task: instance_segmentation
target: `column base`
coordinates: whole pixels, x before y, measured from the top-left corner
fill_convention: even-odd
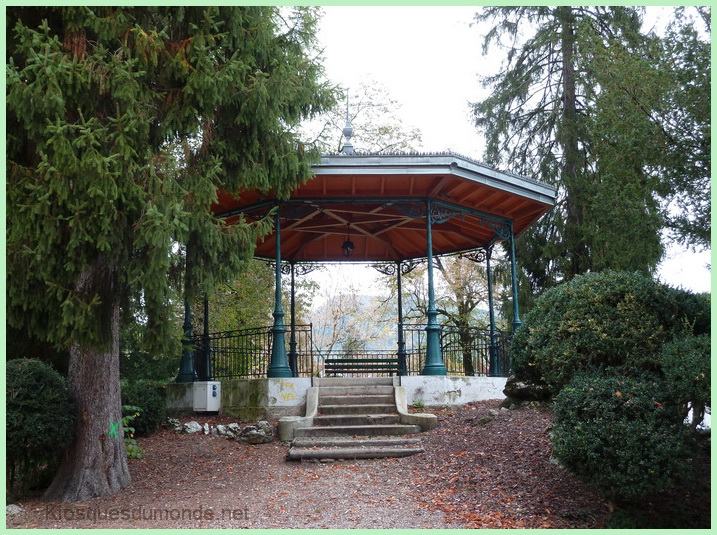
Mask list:
[[[192,351],[186,349],[182,351],[182,355],[180,363],[180,368],[177,376],[174,382],[179,383],[187,383],[197,381],[197,375],[194,369],[194,357]]]
[[[447,375],[447,368],[443,365],[426,365],[421,372],[421,375],[440,375],[444,376]]]
[[[185,374],[180,374],[176,377],[174,382],[177,383],[186,383],[195,382],[197,378],[195,374],[189,373],[183,373]]]
[[[267,378],[289,378],[293,377],[293,373],[291,369],[287,366],[285,367],[269,367],[267,374]]]

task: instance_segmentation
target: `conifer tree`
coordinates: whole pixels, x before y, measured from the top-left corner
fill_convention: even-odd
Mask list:
[[[153,340],[160,346],[176,335],[179,327],[168,323],[166,307],[173,287],[186,275],[184,292],[189,296],[208,291],[250,258],[256,239],[270,229],[271,221],[227,225],[209,212],[220,189],[235,194],[242,188],[256,188],[286,197],[295,185],[309,176],[314,153],[303,146],[295,133],[300,122],[332,106],[334,90],[321,81],[322,70],[313,47],[315,10],[266,7],[11,7],[7,8],[7,307],[9,324],[70,350],[68,386],[78,408],[76,435],[45,498],[57,502],[75,502],[120,491],[130,480],[122,437],[119,380],[119,323],[121,303],[131,300],[142,305]]]
[[[674,103],[683,93],[675,83],[674,69],[668,69],[664,42],[655,35],[643,33],[640,8],[627,7],[486,7],[476,19],[495,24],[485,39],[484,54],[504,37],[508,37],[506,61],[498,74],[483,79],[493,94],[474,105],[475,124],[487,134],[487,161],[559,186],[559,198],[555,209],[518,240],[518,256],[532,294],[579,274],[608,268],[653,273],[664,253],[661,233],[666,224],[665,200],[683,190],[671,177],[669,168],[687,145],[680,142],[664,120],[670,94]],[[702,177],[707,166],[693,169]],[[669,117],[684,117],[680,112],[673,112]]]
[[[682,7],[675,8],[674,17],[661,43],[659,62],[660,69],[669,76],[670,82],[662,109],[655,113],[669,142],[662,154],[660,169],[668,185],[668,198],[672,205],[667,221],[672,237],[696,249],[710,248],[711,242],[711,8],[707,6],[688,8]]]

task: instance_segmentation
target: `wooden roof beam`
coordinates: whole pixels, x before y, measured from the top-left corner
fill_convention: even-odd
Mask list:
[[[324,213],[338,220],[352,228],[363,235],[369,238],[377,241],[382,244],[386,246],[391,253],[395,258],[399,258],[398,252],[395,249],[391,243],[386,240],[379,238],[367,231],[361,228],[351,224],[351,222],[343,218],[336,214],[331,210],[324,210]]]

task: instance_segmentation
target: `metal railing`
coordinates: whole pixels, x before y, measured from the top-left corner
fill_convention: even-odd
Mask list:
[[[271,326],[199,335],[191,339],[196,356],[209,350],[212,374],[216,378],[249,378],[266,377],[271,357],[273,339]],[[460,329],[450,326],[441,326],[440,342],[444,363],[449,375],[497,376],[508,377],[511,368],[509,350],[512,334],[496,330],[491,341],[490,330],[475,328]],[[295,326],[296,349],[292,352],[290,331],[285,334],[287,357],[295,377],[327,376],[326,360],[356,361],[352,371],[341,372],[345,376],[383,376],[396,375],[395,371],[359,370],[358,361],[370,362],[401,358],[398,350],[322,351],[313,346],[312,324]],[[403,331],[407,375],[420,375],[425,364],[426,346],[426,325],[416,324],[404,324]]]
[[[190,340],[194,348],[195,354],[201,354],[209,349],[212,374],[216,378],[249,378],[266,377],[271,355],[273,340],[272,326],[213,333],[206,335],[197,335]],[[297,325],[295,330],[296,346],[296,360],[291,359],[291,346],[289,332],[286,336],[286,349],[290,359],[290,365],[296,364],[296,376],[311,377],[315,372],[315,364],[312,351],[312,324],[307,325]]]
[[[445,366],[449,375],[493,376],[506,377],[510,374],[510,358],[509,351],[512,334],[495,329],[492,344],[490,330],[470,327],[461,329],[457,327],[443,325],[440,332],[440,344]],[[419,375],[425,364],[426,344],[426,324],[407,324],[403,326],[408,375]]]
[[[512,333],[507,333],[500,331],[495,331],[492,341],[489,330],[476,328],[462,328],[447,326],[442,329],[441,336],[441,344],[444,363],[450,375],[462,375],[507,377],[511,371],[509,350]]]

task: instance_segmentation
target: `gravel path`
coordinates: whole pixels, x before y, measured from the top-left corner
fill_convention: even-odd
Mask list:
[[[513,411],[499,410],[499,400],[490,400],[435,412],[440,420],[437,429],[419,435],[426,453],[398,459],[314,463],[285,461],[287,446],[277,442],[254,446],[201,434],[179,435],[166,429],[138,441],[145,451],[144,459],[130,461],[132,484],[116,495],[64,506],[43,503],[38,499],[20,501],[23,512],[7,516],[8,528],[308,528],[603,528],[610,516],[607,504],[597,491],[551,461],[550,432],[553,414],[548,410],[528,407]],[[710,520],[709,450],[700,455],[700,466],[705,466],[694,486],[645,500],[639,510],[646,519],[658,519],[657,525],[685,510],[700,521],[693,525],[708,528]],[[194,418],[214,425],[230,423],[218,417]]]
[[[7,519],[9,528],[227,528],[460,528],[463,524],[450,522],[442,512],[430,510],[418,502],[407,483],[415,477],[410,459],[397,459],[335,462],[329,463],[285,462],[286,446],[279,443],[252,446],[203,435],[177,435],[169,431],[162,431],[139,442],[146,452],[143,459],[130,461],[133,483],[117,495],[91,500],[82,504],[63,505],[45,504],[38,500],[27,500],[20,503],[25,512]]]

